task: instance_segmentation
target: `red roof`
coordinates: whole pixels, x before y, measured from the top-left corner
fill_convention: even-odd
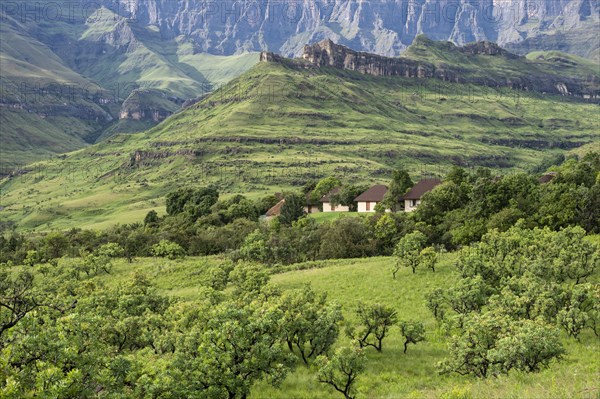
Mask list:
[[[354,199],[355,202],[381,202],[384,198],[384,197],[388,190],[388,187],[384,185],[375,185]]]
[[[280,201],[266,212],[265,216],[270,217],[275,216],[279,216],[281,212],[281,209],[284,203],[285,203],[285,199],[283,199]]]
[[[420,200],[424,194],[432,190],[437,186],[443,182],[438,179],[423,179],[410,189],[401,199],[406,200]]]

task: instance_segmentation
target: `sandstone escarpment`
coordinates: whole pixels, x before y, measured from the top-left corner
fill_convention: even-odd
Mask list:
[[[317,43],[305,46],[302,58],[293,62],[279,55],[269,52],[262,52],[260,58],[260,62],[273,62],[306,68],[318,68],[327,67],[353,71],[374,76],[399,77],[421,79],[437,79],[445,82],[460,83],[467,83],[496,88],[504,87],[519,90],[567,96],[573,96],[596,99],[600,96],[598,92],[599,82],[598,76],[578,77],[570,77],[549,73],[522,57],[511,53],[494,43],[486,41],[473,43],[460,47],[448,42],[434,42],[424,37],[419,37],[409,51],[407,57],[387,57],[353,50],[327,39]],[[495,63],[506,67],[492,68]],[[444,57],[447,57],[454,62],[444,62]],[[491,57],[499,59],[492,63]]]

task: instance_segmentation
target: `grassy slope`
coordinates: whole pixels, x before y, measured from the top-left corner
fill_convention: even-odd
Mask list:
[[[34,166],[44,172],[40,176],[30,174],[1,183],[3,216],[25,228],[105,227],[110,223],[139,221],[144,213],[161,205],[160,197],[177,186],[216,184],[224,194],[238,192],[257,195],[288,188],[309,178],[332,174],[349,181],[372,183],[386,180],[389,168],[402,164],[413,172],[442,173],[448,165],[485,166],[509,170],[537,163],[543,155],[598,139],[599,120],[589,116],[597,112],[597,106],[575,102],[567,98],[519,92],[518,102],[513,91],[449,84],[440,91],[440,82],[399,78],[380,78],[336,70],[293,70],[279,64],[261,63],[199,103],[171,117],[158,126],[142,134],[122,135],[69,155],[63,160],[47,161]],[[151,155],[137,164],[130,161],[135,151],[146,151]]]
[[[580,344],[565,336],[564,341],[568,353],[565,360],[538,374],[529,375],[518,373],[482,380],[454,375],[437,376],[435,365],[447,355],[445,337],[436,328],[435,322],[424,304],[423,294],[437,287],[444,287],[456,279],[452,264],[453,254],[444,255],[436,273],[421,271],[414,275],[407,269],[401,270],[396,281],[392,280],[389,268],[393,259],[384,257],[365,259],[327,261],[322,263],[323,268],[285,273],[272,276],[272,282],[285,289],[298,288],[309,282],[318,291],[327,292],[329,300],[338,301],[342,306],[346,320],[354,322],[353,309],[359,301],[378,301],[392,306],[398,311],[399,319],[416,319],[425,322],[427,341],[410,347],[406,355],[402,353],[402,341],[397,327],[393,328],[385,342],[382,354],[370,349],[366,351],[369,361],[366,374],[358,378],[359,398],[437,398],[451,391],[472,395],[463,397],[498,399],[519,398],[593,398],[597,396],[597,376],[600,371],[600,366],[594,354],[599,348],[597,339],[589,332],[585,333]],[[110,276],[104,276],[100,279],[109,284],[124,280],[135,270],[146,272],[162,293],[190,300],[201,296],[203,276],[200,271],[208,264],[218,264],[221,260],[216,257],[203,258],[191,258],[181,261],[142,259],[130,265],[120,260]],[[259,382],[252,393],[251,398],[336,398],[340,395],[316,382],[313,372],[301,365],[287,378],[278,389]],[[347,344],[347,340],[342,332],[337,345]]]
[[[67,87],[65,86],[87,87],[91,90],[99,90],[99,86],[84,78],[64,64],[50,49],[27,33],[27,29],[10,17],[3,17],[3,22],[0,26],[0,71],[1,100],[0,113],[0,135],[2,139],[0,158],[3,165],[26,164],[59,152],[68,152],[85,146],[87,138],[97,130],[96,123],[75,118],[48,115],[49,110],[54,107],[61,107],[66,101],[98,113],[104,113],[102,109],[91,101],[53,94],[58,90],[41,95],[36,95],[31,91],[36,87]],[[6,104],[24,103],[31,112],[18,108],[10,108]],[[23,82],[28,89],[23,90]]]
[[[0,105],[2,147],[0,156],[3,166],[11,168],[18,164],[23,165],[61,153],[80,149],[100,136],[100,130],[108,127],[109,131],[102,135],[102,139],[115,133],[126,133],[145,130],[154,124],[116,122],[109,127],[107,121],[99,122],[95,118],[85,119],[86,112],[76,108],[90,109],[97,113],[110,112],[115,119],[118,115],[118,106],[103,109],[91,100],[46,94],[33,99],[31,94],[24,95],[18,86],[24,82],[30,87],[46,87],[58,84],[98,91],[108,90],[109,97],[118,103],[126,98],[135,87],[163,90],[168,95],[186,99],[203,95],[244,72],[258,61],[258,55],[254,53],[225,57],[194,53],[190,45],[177,40],[163,42],[156,31],[129,23],[102,7],[83,24],[40,20],[37,25],[23,25],[9,16],[2,16],[0,52],[0,89],[3,103],[25,103],[32,112]],[[131,42],[123,47],[106,45],[106,38],[113,36]]]
[[[468,55],[460,52],[458,47],[449,42],[439,42],[433,41],[423,36],[418,36],[402,57],[430,62],[440,66],[452,66],[466,69],[467,76],[478,77],[508,77],[515,78],[520,77],[525,79],[544,73],[554,74],[558,76],[588,78],[594,76],[598,79],[600,72],[600,64],[588,59],[558,51],[537,51],[530,53],[525,57],[507,59],[503,57],[492,57],[484,55]]]
[[[443,166],[452,164],[497,166],[508,169],[532,164],[548,153],[561,150],[545,147],[572,146],[596,139],[600,121],[589,117],[598,107],[574,102],[568,99],[521,93],[518,103],[510,90],[498,91],[463,85],[448,85],[445,94],[440,94],[439,83],[398,78],[378,78],[334,70],[321,71],[291,70],[279,64],[261,63],[213,95],[143,134],[116,137],[58,160],[37,164],[43,176],[27,175],[2,183],[3,216],[26,228],[104,227],[111,223],[138,221],[146,211],[160,207],[160,197],[178,185],[216,183],[223,193],[241,192],[256,194],[287,188],[308,178],[334,174],[348,180],[365,182],[384,181],[387,169],[401,162],[417,174],[425,164]],[[137,149],[162,156],[130,166],[130,158]],[[183,150],[199,152],[200,156],[174,155]],[[426,172],[441,172],[438,167],[428,166]],[[65,175],[64,170],[69,167],[75,172]]]

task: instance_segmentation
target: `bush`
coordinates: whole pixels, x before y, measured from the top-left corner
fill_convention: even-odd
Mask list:
[[[153,256],[164,257],[173,260],[173,259],[182,258],[185,256],[185,252],[183,248],[179,244],[166,240],[161,240],[159,243],[152,246],[151,252]]]

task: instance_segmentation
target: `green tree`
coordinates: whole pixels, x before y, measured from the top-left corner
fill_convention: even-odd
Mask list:
[[[304,215],[304,207],[306,203],[306,198],[300,194],[294,193],[284,193],[285,202],[281,208],[281,212],[279,218],[280,222],[284,225],[290,225]]]
[[[41,305],[41,301],[34,287],[34,279],[33,274],[27,271],[22,271],[14,275],[4,270],[0,270],[0,350],[6,344],[5,340],[6,332],[14,326],[31,312]]]
[[[258,229],[246,236],[243,244],[240,249],[240,257],[245,260],[251,261],[266,262],[268,258],[268,248],[266,244],[266,238],[262,232]]]
[[[420,252],[419,257],[420,257],[419,264],[428,269],[431,269],[435,273],[435,266],[438,260],[438,254],[434,247],[429,247],[425,248]]]
[[[208,398],[246,398],[255,382],[264,378],[274,384],[278,383],[287,375],[291,362],[290,355],[279,344],[281,337],[279,330],[279,322],[281,314],[278,308],[261,301],[240,304],[228,301],[209,310],[208,317],[203,317],[192,323],[189,332],[174,353],[174,364],[180,374],[177,384],[183,385],[182,396],[198,395]]]
[[[492,374],[507,373],[513,369],[525,372],[535,372],[549,365],[552,360],[560,360],[565,352],[556,329],[540,321],[522,320],[513,320],[503,315],[487,312],[483,314],[472,314],[468,316],[460,333],[451,338],[449,344],[450,357],[439,364],[441,372],[455,372],[462,375],[472,375],[484,378]]]
[[[395,263],[392,272],[394,280],[397,273],[402,266],[409,267],[411,268],[413,273],[416,273],[416,270],[422,260],[420,256],[422,250],[424,249],[427,242],[427,237],[419,231],[415,231],[415,232],[408,234],[399,240],[394,251]]]
[[[98,256],[105,256],[109,258],[118,258],[124,256],[124,249],[120,245],[116,243],[110,242],[102,245],[94,251],[94,254]]]
[[[358,348],[341,347],[336,350],[334,355],[330,357],[323,356],[317,357],[316,364],[318,368],[317,374],[317,378],[319,382],[330,385],[337,391],[344,395],[345,399],[352,399],[355,391],[355,383],[358,376],[365,370],[366,364],[366,358],[362,349]]]
[[[338,303],[326,304],[326,294],[317,294],[307,285],[301,290],[285,291],[277,305],[282,313],[280,321],[282,326],[283,338],[289,349],[293,354],[296,349],[304,363],[308,364],[309,359],[326,353],[336,340],[339,332],[339,324],[343,319],[340,307]]]
[[[341,186],[341,181],[335,177],[327,177],[320,180],[316,185],[312,191],[311,196],[312,201],[319,201],[323,196],[327,194],[334,189]]]
[[[510,327],[495,344],[495,349],[490,351],[490,355],[499,366],[502,371],[506,373],[513,369],[525,372],[537,372],[544,368],[547,368],[552,361],[560,360],[565,353],[558,330],[542,322],[527,320],[517,322],[513,322]]]
[[[353,201],[357,197],[362,193],[366,191],[369,187],[365,185],[343,185],[338,192],[330,197],[330,199],[332,206],[342,205],[343,206],[348,206],[350,211],[353,212],[357,212],[357,203]]]
[[[424,326],[422,322],[409,320],[410,321],[401,321],[400,324],[401,333],[405,340],[404,345],[404,353],[406,353],[409,344],[416,344],[425,340],[425,331]]]
[[[389,330],[389,328],[397,323],[397,312],[392,308],[382,304],[372,304],[368,305],[361,302],[357,308],[356,313],[360,324],[358,328],[348,328],[347,335],[358,342],[360,348],[370,346],[374,347],[377,351],[381,352],[382,348],[382,342]]]
[[[166,240],[162,240],[157,244],[153,245],[151,251],[153,256],[160,257],[165,257],[172,260],[174,259],[181,258],[185,256],[185,251],[179,244]]]
[[[185,188],[168,194],[166,200],[166,210],[168,215],[175,215],[183,212],[187,212],[190,218],[194,221],[200,217],[211,213],[211,207],[217,203],[219,195],[216,189],[211,187],[197,189]]]
[[[148,227],[158,227],[160,222],[160,217],[159,219],[157,212],[154,210],[150,210],[146,215],[144,219],[144,225]]]
[[[432,291],[426,294],[425,298],[427,307],[432,313],[435,319],[439,321],[443,320],[445,316],[445,306],[446,300],[445,291],[441,288],[437,288]]]
[[[384,209],[390,209],[393,211],[398,211],[399,201],[402,196],[411,188],[412,188],[414,184],[407,171],[403,169],[398,169],[393,171],[392,176],[392,180],[382,202]]]

